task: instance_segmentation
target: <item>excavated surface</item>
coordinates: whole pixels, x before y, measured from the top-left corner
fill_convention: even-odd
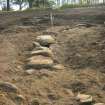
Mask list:
[[[25,25],[27,24],[22,24],[24,23],[24,19],[19,21],[19,24],[14,25],[7,28],[3,30],[0,34],[0,81],[7,82],[9,82],[17,86],[19,90],[19,93],[10,93],[4,92],[0,90],[0,105],[78,105],[78,104],[75,99],[75,97],[78,93],[78,92],[92,95],[95,103],[101,103],[101,102],[105,103],[105,69],[104,71],[105,66],[104,63],[105,59],[104,54],[105,56],[105,36],[104,38],[105,32],[105,28],[103,24],[96,24],[90,27],[81,26],[77,26],[71,23],[68,24],[70,25],[62,25],[58,26],[48,27],[49,25],[49,21],[43,23],[43,22],[36,24],[36,26],[32,24],[33,22],[26,19],[25,22],[27,21],[31,24]],[[62,69],[56,70],[52,70],[44,68],[40,70],[36,69],[34,73],[32,74],[28,74],[26,73],[26,69],[24,68],[25,62],[28,56],[27,57],[27,52],[32,51],[33,47],[33,42],[35,41],[36,37],[42,35],[46,35],[46,34],[52,36],[56,41],[57,42],[50,47],[53,52],[54,56],[54,60],[59,64],[63,65],[65,67]],[[75,22],[75,24],[80,23],[82,22],[77,21],[79,22]],[[21,98],[17,95],[22,95]],[[97,13],[93,11],[94,14]],[[86,15],[84,12],[82,14]]]

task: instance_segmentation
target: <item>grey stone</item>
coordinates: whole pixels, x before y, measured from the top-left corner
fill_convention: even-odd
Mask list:
[[[8,82],[4,82],[0,81],[0,90],[4,92],[8,92],[17,93],[18,92],[18,88],[13,84]]]
[[[36,48],[41,47],[41,45],[37,42],[33,42],[33,46]]]
[[[42,36],[38,36],[36,39],[36,41],[40,43],[40,45],[45,46],[49,46],[50,44],[54,44],[55,42],[54,38],[52,36],[48,35],[40,35]]]

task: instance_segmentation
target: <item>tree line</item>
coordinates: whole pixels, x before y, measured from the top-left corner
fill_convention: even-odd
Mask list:
[[[6,9],[5,10],[9,11],[11,8],[11,4],[10,6],[11,2],[13,6],[14,4],[19,6],[19,8],[21,11],[23,7],[27,5],[28,5],[28,8],[38,7],[36,8],[45,7],[43,8],[47,7],[51,7],[50,8],[54,5],[58,6],[57,7],[67,4],[71,4],[76,5],[74,4],[83,5],[95,5],[100,4],[100,0],[0,0],[0,3],[5,2],[6,4],[6,6],[2,7]],[[105,4],[105,0],[101,0],[101,4]]]
[[[22,10],[22,8],[26,5],[30,6],[29,7],[29,8],[38,7],[38,8],[43,7],[51,7],[54,3],[54,1],[48,0],[1,0],[0,3],[4,2],[7,4],[2,7],[6,9],[4,10],[10,11],[11,9],[11,5],[10,4],[14,5],[18,5],[20,10]]]

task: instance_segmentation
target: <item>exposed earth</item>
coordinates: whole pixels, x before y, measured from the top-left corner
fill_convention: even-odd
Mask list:
[[[54,18],[55,18],[53,27],[50,24],[49,14],[44,14],[44,16],[40,15],[40,16],[33,15],[34,12],[30,13],[23,13],[26,15],[20,15],[17,18],[11,15],[0,16],[1,25],[0,35],[0,105],[81,105],[76,99],[78,93],[91,95],[93,98],[92,105],[96,103],[105,103],[105,23],[104,25],[105,17],[105,8],[88,8],[86,9],[75,9],[62,11],[58,12],[54,12]],[[54,53],[52,58],[57,65],[57,69],[45,68],[32,69],[28,73],[26,67],[26,60],[29,57],[28,52],[33,51],[34,47],[33,43],[39,35],[50,35],[55,39],[55,43],[50,46],[51,51]],[[42,61],[43,63],[43,57],[38,56],[39,62]],[[20,14],[22,13],[17,13]]]

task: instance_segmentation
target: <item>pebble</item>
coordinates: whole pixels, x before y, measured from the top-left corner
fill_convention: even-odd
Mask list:
[[[34,73],[36,71],[33,69],[29,69],[24,72],[29,75],[30,75]]]

